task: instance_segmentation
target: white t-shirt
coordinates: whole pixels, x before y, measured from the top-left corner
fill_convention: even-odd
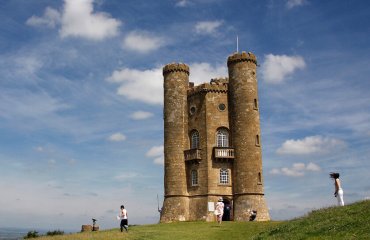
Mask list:
[[[121,209],[121,219],[127,219],[127,210],[125,209]]]

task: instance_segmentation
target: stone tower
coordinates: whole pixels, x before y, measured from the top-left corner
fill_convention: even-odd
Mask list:
[[[259,113],[256,71],[257,62],[255,55],[243,52],[230,55],[227,62],[229,73],[229,78],[212,79],[209,83],[205,83],[195,86],[189,80],[189,69],[187,65],[174,63],[166,65],[163,69],[164,83],[164,122],[165,198],[161,214],[161,222],[205,220],[210,222],[215,220],[213,213],[214,204],[222,197],[225,205],[224,220],[248,221],[251,210],[257,210],[257,221],[264,221],[269,220],[269,214],[264,200]]]

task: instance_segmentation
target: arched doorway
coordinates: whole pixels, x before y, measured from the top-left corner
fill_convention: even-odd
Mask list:
[[[224,213],[222,219],[222,221],[231,221],[233,220],[232,211],[232,200],[228,199],[230,198],[223,197],[224,209]]]

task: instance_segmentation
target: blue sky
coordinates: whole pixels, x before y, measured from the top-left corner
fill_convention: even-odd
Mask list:
[[[157,210],[157,195],[163,200],[163,100],[161,68],[169,62],[186,62],[190,67],[190,79],[196,83],[207,82],[212,78],[227,76],[226,57],[236,51],[236,36],[239,36],[239,49],[255,53],[259,61],[258,75],[265,192],[272,220],[287,219],[302,215],[311,210],[336,204],[333,182],[327,177],[330,171],[340,171],[346,203],[370,198],[369,166],[370,142],[370,3],[363,1],[270,0],[264,1],[186,0],[151,1],[81,0],[47,1],[1,0],[0,8],[0,226],[77,230],[94,216],[103,228],[117,227],[115,217],[121,204],[127,207],[131,224],[157,223],[159,217]]]

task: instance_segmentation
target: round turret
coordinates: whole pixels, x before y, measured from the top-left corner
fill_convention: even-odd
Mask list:
[[[256,74],[257,60],[254,54],[243,52],[241,53],[236,53],[228,57],[228,62],[227,62],[229,74],[228,94],[229,108],[229,119],[233,145],[235,153],[234,166],[234,187],[234,204],[235,202],[234,212],[235,220],[247,220],[249,216],[248,209],[258,211],[257,220],[270,220],[264,198],[262,172],[262,167],[260,127],[258,99]]]
[[[172,63],[167,65],[163,68],[164,84],[164,146],[165,194],[165,198],[161,215],[161,222],[181,221],[187,219],[188,211],[188,202],[187,191],[186,174],[184,160],[184,150],[188,143],[187,133],[188,124],[187,101],[187,92],[189,84],[189,67],[181,63]]]

